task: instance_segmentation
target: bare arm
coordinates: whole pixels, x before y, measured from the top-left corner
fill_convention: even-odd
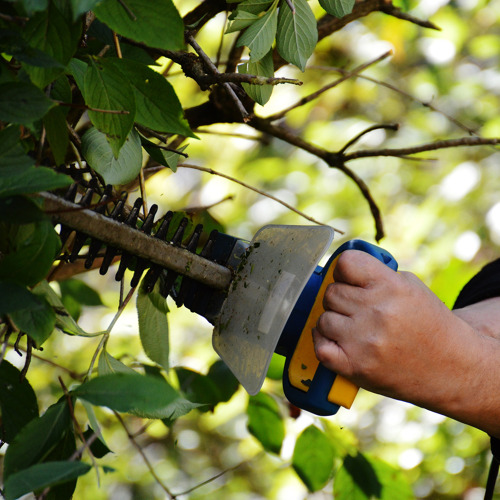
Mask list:
[[[495,297],[454,311],[454,314],[466,322],[475,329],[478,333],[492,337],[493,337],[500,341],[500,297]]]
[[[500,437],[500,298],[492,299],[452,312],[412,273],[395,273],[372,257],[362,252],[348,251],[341,255],[334,273],[335,283],[328,287],[324,300],[326,312],[321,316],[313,333],[318,359],[329,368],[367,389],[391,397],[404,400],[446,415],[479,428],[495,436]]]

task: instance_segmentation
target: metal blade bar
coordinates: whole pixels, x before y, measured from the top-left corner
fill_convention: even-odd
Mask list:
[[[227,268],[186,250],[147,235],[138,230],[88,209],[84,209],[51,193],[44,192],[37,195],[44,199],[44,209],[52,218],[54,222],[63,224],[75,230],[86,234],[90,237],[96,238],[108,245],[117,247],[124,251],[142,258],[195,280],[216,289],[224,290],[228,288],[232,278],[231,271]]]

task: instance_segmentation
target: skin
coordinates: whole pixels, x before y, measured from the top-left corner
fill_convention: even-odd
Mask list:
[[[325,312],[321,315],[313,334],[317,358],[327,367],[367,390],[412,403],[448,416],[481,429],[493,436],[500,437],[500,322],[500,298],[490,299],[452,312],[412,273],[402,272],[396,273],[367,253],[351,250],[341,254],[334,272],[334,282],[328,286],[324,299]]]

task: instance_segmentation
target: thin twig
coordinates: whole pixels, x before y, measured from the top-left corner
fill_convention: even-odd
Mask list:
[[[422,100],[390,83],[362,74],[358,74],[353,77],[368,81],[393,91],[435,112],[439,113],[455,125],[471,135],[479,136],[479,134],[473,129],[462,123],[458,120],[444,111],[440,109],[429,101]],[[334,71],[345,75],[349,73],[349,71],[342,68],[322,66],[310,66],[309,69],[317,69],[323,71]]]
[[[82,380],[83,376],[83,375],[78,374],[70,369],[61,365],[60,365],[49,359],[43,357],[35,353],[32,353],[32,357],[37,359],[54,367],[60,369],[64,371],[75,380]],[[22,347],[18,347],[20,349],[26,352],[26,351],[27,350]],[[14,347],[14,345],[9,343],[8,346],[10,347]]]
[[[5,356],[6,350],[8,345],[8,341],[10,336],[12,333],[8,324],[7,323],[4,327],[0,337],[3,337],[2,350],[0,354],[0,364],[1,364]]]
[[[463,146],[500,145],[500,138],[466,137],[462,137],[462,138],[443,140],[405,148],[390,148],[374,150],[362,150],[344,155],[343,160],[346,162],[354,159],[381,156],[400,157],[408,155],[412,155],[424,152],[456,147]]]
[[[204,63],[206,67],[207,71],[215,75],[220,74],[218,70],[209,57],[205,53],[201,48],[192,35],[188,35],[187,38],[188,43],[192,46]],[[242,117],[244,122],[247,122],[249,119],[249,114],[245,108],[229,83],[225,82],[222,85],[236,106]]]
[[[22,381],[24,380],[30,365],[32,356],[32,351],[34,343],[32,339],[31,338],[27,336],[27,340],[26,355],[25,363],[22,370],[20,374],[20,380]]]
[[[362,137],[368,133],[375,130],[382,129],[386,129],[396,131],[399,129],[399,124],[395,123],[391,124],[380,124],[372,126],[364,130],[357,135],[346,143],[343,148],[338,151],[339,154],[344,154],[346,150],[358,141]]]
[[[235,178],[221,172],[216,171],[210,168],[195,165],[187,164],[179,164],[178,167],[193,169],[205,172],[214,175],[219,176],[236,183],[261,195],[271,199],[284,206],[288,209],[294,212],[304,218],[316,224],[321,225],[327,225],[327,224],[320,222],[295,208],[289,204],[278,198],[257,188]],[[344,232],[336,228],[332,228],[337,232],[344,235]]]
[[[174,494],[173,498],[177,498],[177,497],[186,495],[212,482],[216,480],[226,474],[230,472],[234,471],[247,464],[251,460],[247,460],[237,465],[227,469],[204,481],[184,491]]]
[[[144,451],[141,447],[137,442],[135,437],[129,430],[127,426],[122,418],[119,413],[113,410],[115,416],[122,427],[125,431],[129,440],[137,450],[143,459],[150,473],[157,483],[170,498],[173,499],[176,497],[163,482],[156,472],[154,468]]]
[[[130,112],[126,110],[108,110],[97,108],[91,107],[84,104],[69,103],[62,101],[57,100],[53,100],[55,103],[61,106],[66,106],[74,108],[78,108],[85,109],[91,111],[110,114],[130,114]]]
[[[388,51],[374,59],[355,68],[340,78],[303,98],[289,107],[271,116],[267,117],[267,120],[274,121],[282,119],[287,113],[312,101],[328,90],[332,89],[347,80],[357,75],[369,67],[385,59],[391,55],[393,51]]]
[[[118,1],[126,11],[128,15],[132,21],[136,21],[137,19],[137,18],[133,11],[128,6],[125,2],[124,0],[118,0]]]
[[[114,316],[107,329],[104,333],[94,353],[86,375],[85,379],[89,379],[91,375],[96,361],[99,354],[107,342],[112,329],[116,323],[120,316],[132,297],[134,292],[136,288],[131,288],[128,294],[123,302],[121,302],[117,312]]]
[[[114,30],[113,32],[113,40],[118,58],[122,59],[122,53],[120,44],[117,33]]]
[[[74,409],[72,400],[68,390],[60,376],[58,376],[58,379],[63,391],[66,398],[70,413],[72,419],[77,432],[85,448],[89,454],[92,464],[96,471],[98,484],[100,483],[99,476],[98,466],[88,443],[85,438],[82,430],[76,417],[74,413]]]
[[[144,169],[142,168],[141,167],[139,174],[138,179],[139,177],[139,184],[141,196],[143,203],[143,211],[144,217],[147,217],[148,213],[147,202],[147,195],[145,187]]]

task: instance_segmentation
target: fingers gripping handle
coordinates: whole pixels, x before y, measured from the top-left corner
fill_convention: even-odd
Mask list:
[[[342,245],[331,257],[322,271],[323,279],[306,320],[301,333],[292,352],[291,356],[287,356],[283,378],[284,391],[289,401],[299,407],[320,415],[331,415],[337,412],[340,406],[350,408],[358,390],[355,385],[343,377],[334,373],[319,363],[315,354],[312,336],[312,330],[316,325],[320,315],[324,312],[323,299],[327,286],[334,282],[333,273],[341,253],[347,250],[358,250],[363,251],[373,256],[395,271],[397,270],[397,262],[389,252],[376,246],[361,240],[352,240]]]

